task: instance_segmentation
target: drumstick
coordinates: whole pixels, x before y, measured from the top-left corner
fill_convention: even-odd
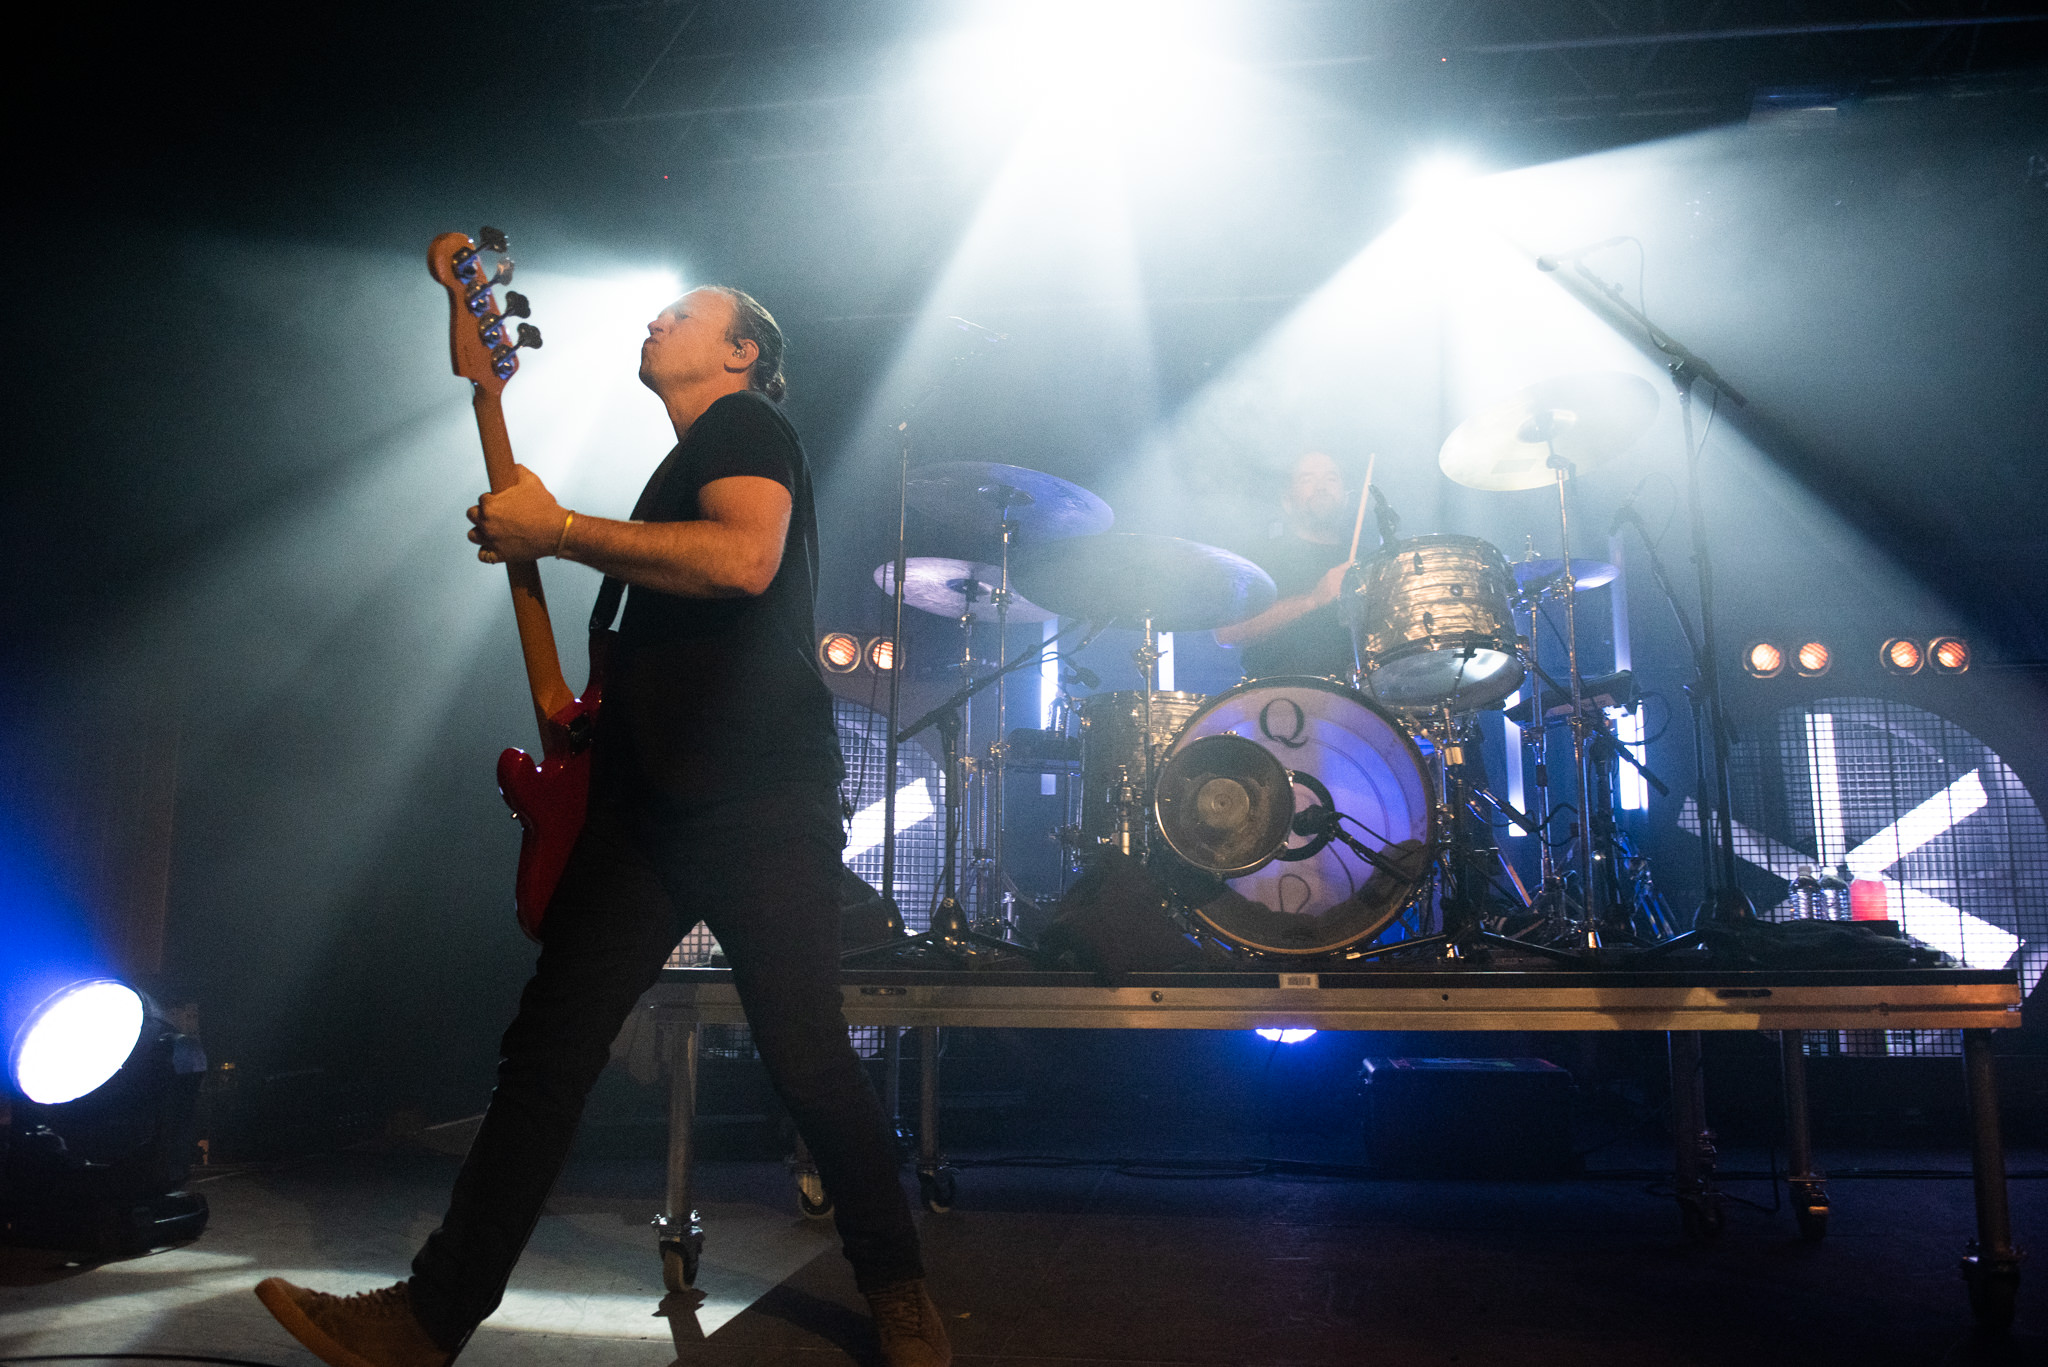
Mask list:
[[[1362,532],[1363,521],[1370,495],[1374,468],[1376,461],[1376,452],[1369,458],[1354,526],[1354,530],[1347,563],[1355,563],[1357,551]]]

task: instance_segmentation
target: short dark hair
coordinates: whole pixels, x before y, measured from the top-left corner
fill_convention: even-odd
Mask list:
[[[786,394],[787,384],[783,368],[785,343],[782,331],[771,313],[751,295],[739,289],[727,286],[708,286],[729,298],[733,306],[733,316],[726,335],[727,342],[735,346],[744,341],[753,341],[758,347],[758,356],[748,372],[749,388],[761,392],[773,402],[780,404]]]

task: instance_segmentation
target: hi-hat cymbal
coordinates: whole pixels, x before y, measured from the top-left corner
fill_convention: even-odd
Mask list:
[[[993,600],[1002,576],[999,567],[977,562],[939,557],[910,557],[906,560],[905,601],[913,607],[955,620],[966,614],[975,622],[996,622],[997,608]],[[1034,623],[1050,620],[1057,615],[1032,603],[1012,589],[1007,616],[1010,623]],[[884,593],[894,596],[894,564],[892,560],[875,568],[873,580]]]
[[[1108,505],[1093,493],[1060,477],[1018,466],[986,462],[952,462],[925,467],[911,472],[905,492],[910,504],[918,510],[968,532],[996,539],[1006,521],[1014,523],[1021,538],[1036,541],[1106,532],[1115,519]]]
[[[1532,556],[1510,564],[1518,590],[1527,591],[1534,587],[1561,580],[1564,562],[1559,558],[1538,558]],[[1604,585],[1614,580],[1620,572],[1615,565],[1587,558],[1574,557],[1571,561],[1575,590],[1582,591]]]
[[[1454,481],[1480,490],[1509,491],[1532,489],[1553,483],[1557,474],[1549,462],[1552,452],[1581,470],[1605,463],[1630,447],[1647,430],[1659,407],[1658,391],[1644,378],[1620,372],[1593,372],[1554,378],[1528,387],[1466,419],[1446,440],[1439,454],[1440,469]]]
[[[1160,631],[1206,630],[1239,622],[1271,606],[1277,594],[1271,577],[1251,561],[1216,547],[1163,535],[1116,533],[1074,537],[1029,547],[1014,563],[1014,579],[1038,602],[1069,616],[1136,627],[1149,615]]]

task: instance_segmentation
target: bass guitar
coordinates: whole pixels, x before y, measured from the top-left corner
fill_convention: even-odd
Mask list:
[[[505,564],[541,744],[539,759],[515,747],[504,750],[496,766],[499,791],[523,830],[515,884],[515,913],[522,931],[537,941],[543,916],[585,820],[590,780],[590,740],[602,698],[603,633],[593,632],[590,682],[580,697],[571,693],[563,675],[536,562]],[[450,309],[450,345],[454,373],[472,383],[474,408],[490,491],[501,492],[515,481],[514,461],[501,402],[502,390],[519,368],[518,351],[541,346],[540,330],[525,321],[531,310],[525,297],[507,288],[502,311],[493,290],[510,282],[514,269],[504,233],[484,226],[475,241],[460,231],[435,236],[427,254],[430,273],[447,291]],[[498,258],[487,270],[485,252]]]

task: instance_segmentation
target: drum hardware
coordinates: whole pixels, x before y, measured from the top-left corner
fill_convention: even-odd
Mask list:
[[[1754,920],[1756,910],[1739,886],[1733,836],[1730,758],[1731,731],[1720,701],[1719,660],[1711,550],[1700,487],[1701,450],[1693,429],[1693,386],[1702,381],[1739,408],[1746,406],[1746,397],[1723,378],[1713,366],[1655,324],[1641,308],[1629,304],[1620,287],[1606,281],[1581,262],[1573,262],[1572,277],[1560,273],[1556,279],[1666,370],[1678,396],[1687,474],[1687,505],[1700,611],[1699,633],[1695,637],[1655,557],[1655,545],[1633,509],[1633,497],[1625,504],[1617,520],[1633,520],[1651,552],[1653,568],[1685,631],[1694,669],[1692,720],[1701,778],[1699,801],[1704,847],[1713,831],[1712,852],[1703,849],[1704,895],[1696,922]]]
[[[962,637],[960,668],[964,685],[972,685],[979,663],[973,650],[973,626],[992,619],[998,629],[998,658],[1009,648],[1008,623],[1048,621],[1055,615],[1013,593],[1010,564],[1020,533],[1049,538],[1104,531],[1114,520],[1108,506],[1091,492],[1056,476],[1021,467],[986,462],[950,462],[909,473],[906,436],[901,503],[998,545],[994,564],[922,556],[914,563],[904,554],[907,513],[900,515],[897,559],[876,571],[877,584],[896,595],[899,635],[903,602],[959,620]],[[1002,844],[1007,722],[1005,697],[999,689],[994,698],[994,735],[984,765],[971,756],[963,757],[956,772],[975,799],[951,837],[969,841],[968,883],[980,930],[1009,934],[1007,908],[1013,888],[1005,870]],[[885,881],[893,876],[894,782],[885,807]],[[971,703],[963,734],[974,735]],[[892,710],[892,737],[901,733]]]
[[[1553,483],[1558,495],[1559,560],[1547,576],[1537,569],[1529,577],[1563,596],[1572,753],[1579,797],[1574,814],[1574,848],[1579,897],[1575,910],[1556,877],[1547,839],[1538,841],[1546,864],[1543,893],[1553,910],[1563,910],[1581,947],[1597,952],[1609,912],[1608,881],[1602,869],[1612,865],[1595,834],[1595,793],[1604,781],[1604,766],[1595,763],[1575,626],[1579,562],[1571,554],[1571,492],[1580,468],[1611,460],[1632,445],[1648,428],[1658,408],[1655,389],[1639,377],[1611,372],[1562,377],[1531,386],[1467,419],[1446,440],[1438,456],[1441,469],[1457,482],[1485,490],[1527,490]],[[1530,601],[1531,664],[1535,664],[1540,589]],[[1546,790],[1540,816],[1546,832],[1550,815]],[[1547,753],[1538,765],[1547,789]]]

